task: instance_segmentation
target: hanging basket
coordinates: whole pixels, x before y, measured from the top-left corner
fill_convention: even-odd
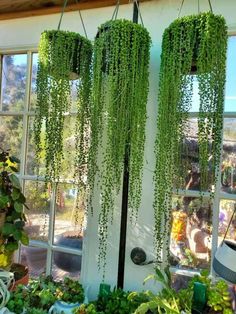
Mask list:
[[[224,279],[234,284],[236,284],[236,242],[225,240],[221,243],[221,244],[217,250],[213,260],[213,267],[216,273]]]
[[[234,241],[225,240],[226,237],[230,226],[232,222],[234,215],[236,211],[236,205],[235,205],[233,214],[232,215],[228,225],[225,233],[224,238],[221,244],[218,248],[215,254],[213,261],[213,267],[215,272],[224,279],[234,284],[236,284],[236,242]]]
[[[57,30],[50,30],[48,31],[44,31],[41,35],[39,47],[40,56],[40,64],[46,68],[51,76],[55,78],[60,78],[65,79],[74,80],[79,78],[81,64],[81,60],[80,53],[84,46],[91,45],[89,41],[84,37],[79,34],[73,32]]]

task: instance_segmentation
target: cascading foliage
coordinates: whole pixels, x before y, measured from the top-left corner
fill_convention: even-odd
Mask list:
[[[87,166],[88,139],[90,109],[89,106],[90,102],[91,80],[90,76],[92,52],[92,45],[90,41],[76,33],[72,32],[57,30],[51,30],[42,32],[39,45],[39,57],[36,87],[37,96],[36,113],[34,124],[34,142],[36,146],[36,154],[39,161],[45,149],[46,181],[58,181],[63,157],[63,140],[65,116],[71,109],[71,89],[70,80],[78,77],[77,90],[77,108],[75,137],[76,155],[76,160],[71,162],[75,164],[77,183],[84,185],[84,172]]]
[[[169,238],[173,187],[183,187],[185,162],[182,157],[186,128],[188,113],[192,105],[193,87],[193,80],[197,79],[199,92],[200,104],[198,119],[198,136],[200,179],[200,190],[204,191],[212,184],[216,183],[220,159],[222,135],[224,99],[225,74],[227,41],[227,27],[223,17],[209,12],[177,19],[166,29],[163,35],[158,102],[157,136],[155,145],[156,163],[154,176],[155,188],[154,204],[155,226],[155,241],[157,259],[160,259],[163,246],[163,240]],[[194,68],[196,75],[191,75]]]
[[[115,197],[119,193],[122,182],[122,175],[125,165],[129,173],[129,207],[132,213],[131,215],[136,217],[140,204],[142,184],[142,173],[145,137],[146,106],[148,91],[148,86],[150,39],[148,31],[142,26],[126,20],[114,20],[106,23],[101,26],[96,37],[94,48],[93,97],[93,104],[91,118],[91,144],[89,160],[89,183],[92,196],[96,177],[98,173],[101,191],[101,208],[99,218],[99,265],[105,267],[108,228],[111,221]],[[101,165],[97,162],[99,148],[102,150]]]

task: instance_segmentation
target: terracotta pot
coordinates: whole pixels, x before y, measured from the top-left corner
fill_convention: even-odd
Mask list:
[[[10,289],[10,291],[14,291],[19,284],[23,285],[27,285],[29,281],[29,272],[28,267],[22,264],[17,263],[13,263],[11,266],[10,271],[14,273],[15,281],[13,285]]]

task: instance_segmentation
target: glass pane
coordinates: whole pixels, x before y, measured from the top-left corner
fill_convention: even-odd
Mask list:
[[[38,65],[38,53],[33,53],[32,58],[32,65],[31,82],[31,86],[30,103],[30,110],[31,110],[35,109],[36,103],[36,81]]]
[[[27,138],[27,149],[26,168],[26,174],[31,175],[35,175],[37,174],[37,165],[35,155],[35,146],[33,142],[33,130],[34,118],[30,116],[29,121],[28,131]],[[42,156],[39,162],[39,172],[38,174],[41,176],[45,174],[45,165],[43,164],[44,162],[44,153],[43,151]]]
[[[57,189],[56,196],[56,209],[55,218],[54,237],[54,241],[57,245],[69,247],[78,249],[82,249],[83,232],[83,228],[82,226],[84,218],[84,196],[82,195],[77,196],[77,192],[76,188],[72,185],[66,184],[60,184]]]
[[[227,200],[221,200],[220,203],[219,222],[219,234],[218,243],[219,245],[222,241],[229,223],[229,222],[234,210],[234,206],[236,206],[236,202],[235,201]],[[226,238],[232,240],[236,241],[236,217],[234,217],[228,230]]]
[[[56,250],[53,254],[52,265],[52,273],[54,280],[61,279],[66,276],[68,276],[74,278],[79,279],[81,268],[81,262],[82,256],[80,255],[71,254],[62,252],[56,252]]]
[[[3,110],[10,111],[20,111],[24,108],[24,104],[26,91],[26,86],[27,64],[27,54],[18,54],[14,55],[7,55],[3,56],[2,67],[2,100]]]
[[[225,111],[228,112],[235,112],[236,110],[236,93],[235,89],[236,83],[236,74],[235,76],[236,70],[236,62],[235,58],[236,50],[236,36],[229,36],[228,42],[227,57],[227,63],[226,82],[225,103]]]
[[[22,138],[23,126],[23,122],[22,117],[14,116],[0,116],[0,146],[5,150],[10,149],[11,155],[13,155],[19,158],[20,158],[21,152]]]
[[[64,135],[64,158],[61,164],[61,179],[73,179],[74,173],[75,148],[75,117],[68,116],[65,120]],[[28,139],[27,156],[26,169],[26,173],[32,175],[36,175],[37,173],[35,154],[35,147],[33,141],[33,132],[34,118],[30,118],[29,121]],[[39,167],[39,175],[45,175],[45,152],[43,149],[41,156]],[[42,141],[44,141],[45,135],[45,127],[43,124],[42,133]]]
[[[222,156],[221,181],[222,191],[228,193],[236,193],[236,119],[234,118],[225,118],[224,121],[224,130],[223,137],[224,135]]]
[[[30,277],[38,278],[40,274],[45,273],[46,269],[47,249],[33,246],[21,246],[21,252],[20,250],[21,256],[21,263],[28,266],[29,268]]]
[[[27,218],[27,223],[25,228],[31,240],[35,240],[46,241],[48,240],[48,232],[50,204],[50,188],[45,189],[45,185],[43,182],[25,181],[25,193],[27,206],[29,207],[29,211],[26,209],[25,213]]]
[[[186,268],[209,268],[211,244],[211,229],[212,224],[211,217],[211,208],[209,200],[192,197],[176,197],[173,198],[172,226],[171,231],[171,265]]]
[[[77,92],[79,81],[80,80],[71,80],[70,84],[71,88],[71,111],[73,112],[77,112],[77,102],[78,98],[77,96]]]
[[[178,175],[175,179],[174,186],[176,188],[180,188],[186,190],[191,190],[200,191],[200,182],[201,178],[199,162],[199,157],[198,132],[198,122],[197,118],[191,118],[185,123],[184,130],[185,136],[183,141],[182,152],[181,156],[182,158],[180,170],[178,167]],[[210,181],[211,176],[209,175],[209,179],[208,186],[206,190],[210,190],[212,184]],[[209,163],[209,174],[211,168],[210,161]]]

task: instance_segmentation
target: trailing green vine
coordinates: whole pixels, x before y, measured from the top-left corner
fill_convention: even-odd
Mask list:
[[[122,182],[122,174],[124,170],[124,162],[129,174],[129,207],[132,215],[135,219],[140,205],[142,185],[142,173],[145,137],[146,107],[148,88],[150,37],[148,31],[142,26],[126,20],[115,20],[105,23],[100,27],[95,41],[94,54],[93,87],[93,104],[91,118],[91,145],[89,159],[89,174],[88,178],[92,197],[95,184],[96,175],[98,175],[101,189],[101,208],[99,216],[99,266],[105,267],[108,230],[114,206],[115,196],[119,193]],[[102,152],[101,167],[97,161],[98,154],[100,147]]]
[[[87,163],[89,136],[90,103],[91,80],[90,75],[92,52],[92,46],[90,41],[76,33],[57,30],[51,30],[42,32],[39,45],[39,59],[36,86],[37,96],[36,114],[34,124],[34,142],[36,146],[36,154],[38,161],[42,156],[45,150],[46,182],[53,182],[58,181],[61,173],[63,154],[63,136],[65,128],[65,117],[71,108],[71,79],[79,78],[77,85],[77,94],[75,138],[76,157],[75,158],[75,181],[81,186],[85,186],[85,173],[87,170]]]
[[[155,219],[155,243],[157,259],[161,259],[164,238],[169,238],[173,188],[183,188],[184,179],[186,175],[186,161],[183,157],[183,150],[187,149],[184,142],[189,111],[192,105],[193,87],[194,76],[198,80],[200,103],[198,122],[198,134],[200,181],[200,191],[208,190],[210,186],[215,184],[219,168],[222,136],[226,54],[227,40],[227,30],[225,21],[223,17],[209,12],[177,19],[166,29],[163,36],[161,61],[158,106],[157,135],[155,147],[156,163],[154,178],[155,186],[154,211]],[[191,75],[194,68],[195,75]]]

